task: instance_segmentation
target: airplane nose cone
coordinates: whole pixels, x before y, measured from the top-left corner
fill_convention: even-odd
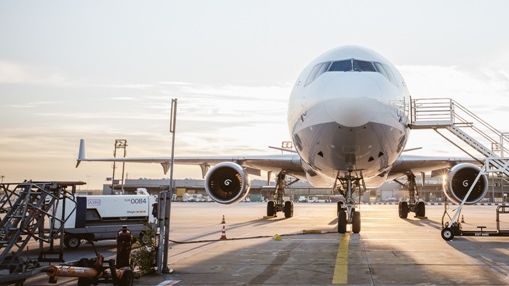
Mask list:
[[[380,112],[380,110],[373,110],[373,106],[377,107],[383,97],[380,89],[375,78],[371,75],[365,75],[353,73],[344,75],[339,79],[335,80],[328,89],[327,96],[330,99],[325,102],[325,109],[331,119],[343,126],[350,127],[356,127],[364,125],[372,119],[373,113]]]
[[[330,118],[331,118],[337,123],[343,126],[348,127],[358,127],[367,124],[372,118],[374,113],[378,112],[372,109],[374,99],[364,98],[340,98],[328,103],[325,108]]]

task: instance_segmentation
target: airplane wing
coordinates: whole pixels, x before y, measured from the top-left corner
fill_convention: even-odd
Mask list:
[[[227,161],[236,163],[246,168],[249,174],[260,176],[260,170],[276,172],[284,170],[289,174],[299,178],[305,178],[305,174],[301,164],[301,158],[296,154],[283,154],[281,155],[221,156],[179,156],[174,158],[174,163],[181,165],[196,165],[201,167],[202,175],[204,177],[210,166]],[[477,164],[478,162],[470,158],[448,157],[439,157],[408,155],[401,155],[395,163],[389,173],[388,180],[395,179],[405,175],[409,171],[416,173],[433,171],[444,172],[456,164],[465,162]],[[81,138],[76,167],[83,161],[108,162],[150,163],[160,164],[163,168],[165,174],[170,168],[171,157],[160,157],[108,158],[86,158],[85,141]]]
[[[246,168],[248,173],[255,175],[260,175],[260,170],[276,172],[284,169],[288,174],[300,177],[305,177],[299,156],[295,154],[285,154],[281,155],[263,155],[241,156],[183,156],[174,158],[174,163],[182,165],[197,165],[201,167],[203,178],[210,166],[226,161],[235,162]],[[161,164],[166,174],[170,166],[171,157],[146,157],[124,158],[86,158],[85,140],[81,139],[80,144],[76,167],[83,161],[106,162],[118,162],[141,163],[152,163]]]
[[[404,176],[409,170],[415,173],[422,172],[437,171],[444,170],[448,169],[457,164],[462,163],[469,163],[478,164],[477,161],[470,158],[450,157],[434,157],[428,156],[406,155],[401,155],[399,159],[395,163],[389,173],[388,179],[395,179],[399,177]]]

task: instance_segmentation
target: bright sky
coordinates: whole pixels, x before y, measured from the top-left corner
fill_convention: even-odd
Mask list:
[[[74,168],[79,139],[85,137],[89,156],[111,156],[115,138],[128,138],[130,156],[169,155],[168,112],[171,97],[179,98],[176,155],[263,154],[273,152],[266,148],[289,138],[286,123],[286,104],[293,83],[303,67],[322,52],[340,45],[356,44],[374,49],[389,59],[400,69],[414,97],[452,97],[475,111],[499,129],[509,131],[507,112],[509,108],[509,40],[507,36],[509,3],[505,1],[243,1],[0,1],[0,174],[8,181],[27,179],[59,179],[88,181],[88,187],[98,188],[111,173],[111,163],[85,163],[79,169]],[[407,147],[425,147],[413,154],[462,154],[434,134],[415,130]],[[129,177],[162,178],[160,165],[133,165],[126,167]],[[200,177],[199,167],[175,168],[176,177]]]

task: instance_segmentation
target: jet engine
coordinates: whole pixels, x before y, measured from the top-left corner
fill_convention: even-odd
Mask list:
[[[223,162],[216,165],[208,171],[205,180],[205,189],[209,196],[216,202],[224,204],[230,204],[242,200],[248,194],[250,185],[249,184],[248,174],[243,167],[233,162]]]
[[[480,167],[467,163],[456,164],[453,168],[451,168],[447,175],[447,179],[445,183],[444,190],[445,195],[452,201],[459,204],[465,197],[480,171]],[[474,204],[480,201],[486,194],[488,190],[488,180],[486,175],[482,175],[479,179],[465,203],[466,204]]]

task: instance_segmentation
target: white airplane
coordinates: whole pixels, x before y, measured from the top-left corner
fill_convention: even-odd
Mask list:
[[[376,188],[386,181],[406,176],[410,200],[399,203],[399,216],[406,219],[410,211],[421,217],[425,217],[425,204],[417,199],[416,186],[414,173],[448,169],[446,186],[444,191],[448,198],[459,203],[465,196],[481,168],[462,159],[402,155],[409,135],[409,121],[408,117],[410,97],[406,84],[397,69],[386,59],[372,50],[356,46],[345,46],[330,50],[312,61],[300,74],[290,96],[288,110],[288,126],[295,150],[289,154],[265,156],[221,156],[199,157],[176,157],[174,163],[200,165],[205,179],[205,189],[209,196],[218,203],[229,204],[243,199],[249,192],[248,174],[260,175],[260,170],[277,173],[277,182],[273,200],[267,203],[267,216],[275,216],[278,211],[283,211],[286,218],[293,216],[293,202],[282,200],[286,186],[302,178],[317,187],[331,187],[345,198],[337,204],[338,232],[345,233],[348,224],[352,224],[352,232],[357,233],[361,230],[360,212],[355,210],[356,204],[355,194],[359,197],[366,188]],[[166,173],[170,162],[170,157],[144,158],[85,158],[85,140],[81,139],[77,165],[82,161],[106,161],[152,163],[160,163]],[[467,200],[467,204],[474,204],[483,198],[488,189],[487,177],[483,176]],[[288,182],[287,175],[296,179]]]

